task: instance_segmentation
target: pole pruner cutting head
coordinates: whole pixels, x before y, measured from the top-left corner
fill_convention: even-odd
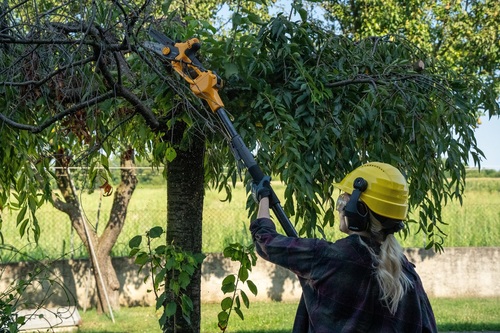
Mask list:
[[[189,39],[185,42],[175,42],[164,34],[154,29],[150,29],[149,34],[156,42],[147,41],[143,43],[144,48],[148,49],[158,55],[164,61],[170,63],[176,72],[190,84],[190,88],[193,93],[206,101],[213,112],[215,112],[224,105],[217,91],[222,87],[222,80],[215,72],[205,69],[196,57],[196,53],[201,47],[200,41],[196,38]]]

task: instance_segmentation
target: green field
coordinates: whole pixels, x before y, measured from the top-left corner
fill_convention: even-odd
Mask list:
[[[439,332],[456,331],[500,331],[500,314],[498,310],[500,303],[500,298],[485,298],[483,299],[431,299],[432,304],[438,326]],[[288,302],[271,303],[261,302],[251,302],[250,308],[244,310],[245,320],[243,321],[235,315],[231,317],[227,332],[238,333],[281,333],[290,332],[292,326],[297,304]],[[135,308],[124,308],[114,314],[115,320],[114,325],[108,317],[96,315],[95,311],[89,311],[81,313],[83,324],[78,332],[83,333],[126,332],[130,333],[155,332],[160,332],[153,307],[139,307]],[[220,310],[220,304],[202,304],[201,333],[215,333],[220,331],[217,327],[217,314]]]
[[[463,207],[456,202],[449,203],[443,210],[443,216],[447,224],[441,227],[447,235],[444,247],[491,246],[500,246],[500,178],[473,178],[468,180]],[[87,256],[76,233],[72,231],[67,216],[48,205],[44,205],[37,214],[41,227],[41,235],[39,245],[35,246],[28,237],[20,238],[16,225],[16,212],[3,212],[4,221],[2,231],[6,244],[13,245],[29,255],[25,257],[10,258],[8,254],[2,254],[0,260],[4,262],[14,260],[27,260],[28,256],[36,259],[45,258],[77,258]],[[245,244],[251,242],[248,230],[249,219],[246,207],[246,195],[242,183],[234,190],[231,202],[226,201],[223,193],[207,190],[205,199],[203,229],[203,253],[221,252],[228,243],[237,241]],[[125,256],[128,252],[128,242],[133,236],[143,233],[153,226],[166,224],[166,191],[164,187],[143,187],[139,186],[132,198],[125,226],[113,251],[114,256]],[[82,205],[87,218],[97,230],[102,231],[108,217],[113,197],[105,197],[101,200],[98,191],[92,194],[81,193]],[[422,233],[415,234],[416,225],[411,225],[413,232],[407,239],[399,239],[404,247],[424,247],[426,239]],[[335,227],[326,229],[328,239],[335,240],[344,236]],[[282,197],[284,187],[279,184],[273,184],[278,196]],[[99,203],[101,208],[98,212]]]

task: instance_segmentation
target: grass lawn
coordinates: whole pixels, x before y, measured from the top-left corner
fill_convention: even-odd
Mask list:
[[[462,299],[450,299],[438,298],[431,299],[440,332],[455,331],[500,331],[500,298]],[[254,302],[250,304],[250,309],[244,309],[245,320],[243,321],[233,313],[227,332],[236,333],[281,333],[290,332],[292,325],[297,305],[296,303],[280,302],[281,303]],[[133,308],[124,308],[114,313],[115,323],[113,324],[109,317],[96,315],[95,311],[80,312],[84,323],[78,331],[80,333],[126,333],[160,332],[153,307],[135,307]],[[220,310],[220,304],[206,303],[202,305],[202,333],[215,333],[220,331],[217,327],[217,314]]]

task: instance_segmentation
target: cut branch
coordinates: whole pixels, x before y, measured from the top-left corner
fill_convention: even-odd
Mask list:
[[[38,87],[44,84],[57,75],[62,73],[67,70],[72,68],[82,66],[91,62],[96,61],[96,57],[92,56],[70,64],[60,67],[56,70],[49,74],[44,78],[40,80],[32,80],[17,82],[8,81],[4,82],[0,82],[0,86],[10,86],[14,87],[29,86],[33,86]]]
[[[417,75],[394,76],[386,78],[376,77],[359,77],[352,79],[344,80],[336,82],[331,83],[327,83],[326,86],[332,88],[345,86],[353,84],[388,84],[389,82],[400,81],[410,80],[419,78],[422,76],[417,74]]]
[[[95,105],[108,99],[116,97],[114,91],[109,91],[96,97],[74,105],[64,111],[59,113],[53,117],[49,118],[38,126],[34,125],[29,125],[16,122],[11,119],[0,113],[0,119],[8,125],[14,128],[28,131],[35,134],[41,132],[48,127],[54,123],[62,119],[67,116],[72,114],[82,109]]]

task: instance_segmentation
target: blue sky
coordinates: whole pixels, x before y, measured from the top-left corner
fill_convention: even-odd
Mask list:
[[[495,116],[490,119],[486,116],[481,117],[482,124],[478,126],[475,132],[475,136],[477,141],[478,148],[482,150],[486,157],[481,164],[481,169],[491,169],[500,170],[500,118],[497,116]]]

